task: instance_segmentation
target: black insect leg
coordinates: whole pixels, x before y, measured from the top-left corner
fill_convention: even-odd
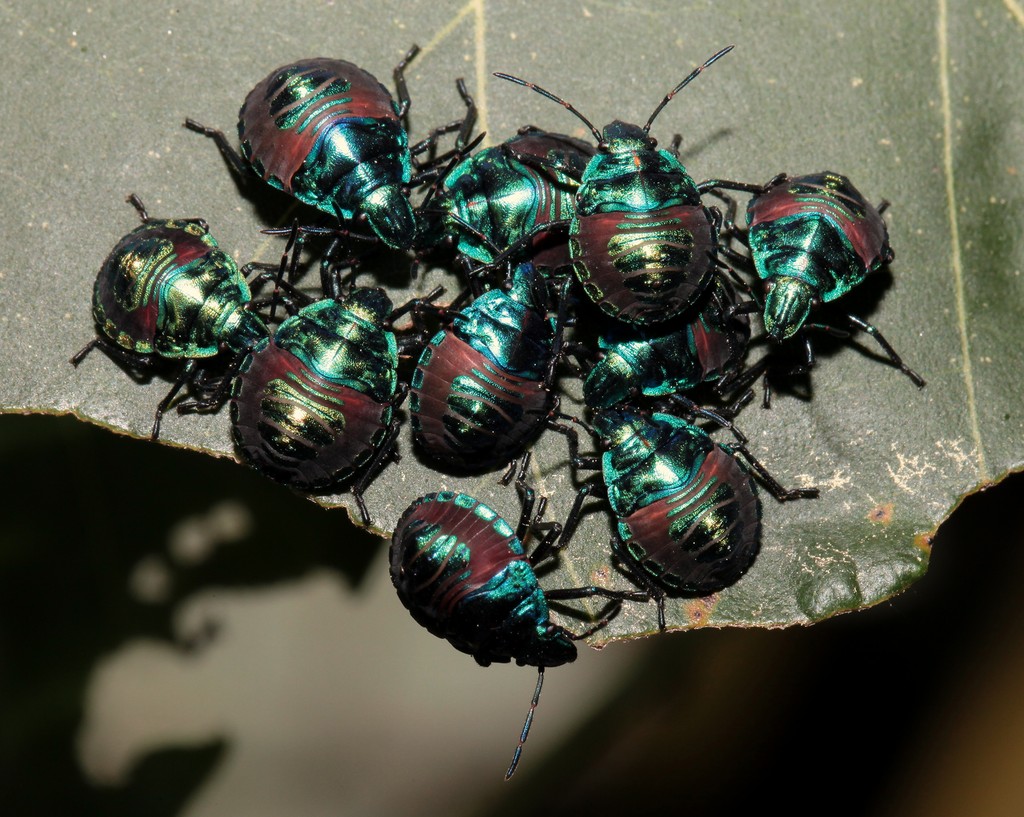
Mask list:
[[[550,391],[554,382],[556,367],[563,355],[564,333],[567,319],[568,299],[568,293],[572,282],[572,278],[566,277],[560,289],[558,300],[551,357],[543,383],[544,388]]]
[[[557,173],[575,180],[580,174],[579,169],[568,163],[555,159],[546,158],[530,154],[524,154],[517,151],[511,146],[503,143],[502,148],[512,159],[522,164],[544,172],[554,183],[564,185],[564,180],[559,178]],[[579,183],[569,188],[575,190]]]
[[[405,69],[409,63],[419,52],[419,45],[413,44],[402,60],[393,70],[393,78],[395,83],[398,100],[398,115],[405,130],[409,130],[407,117],[411,102],[404,74]]]
[[[154,420],[150,440],[155,441],[158,439],[162,417],[167,408],[171,405],[175,397],[181,389],[194,375],[197,367],[197,363],[195,359],[189,359],[183,368],[168,394],[161,400],[156,409],[154,416]]]
[[[256,280],[274,280],[274,289],[272,295],[268,302],[270,309],[268,318],[269,322],[274,322],[277,305],[283,300],[282,289],[288,272],[287,281],[294,281],[302,246],[302,237],[298,234],[299,227],[296,221],[292,227],[278,266],[256,262],[252,262],[242,267],[240,271],[247,281]],[[263,301],[255,304],[249,303],[249,308],[262,308]],[[300,294],[289,286],[291,296]],[[291,252],[291,262],[289,267],[289,256]]]
[[[130,204],[135,208],[144,224],[153,220],[148,214],[145,206],[139,196],[133,193],[126,198],[126,202]],[[178,221],[198,224],[205,232],[209,232],[209,227],[208,222],[204,219],[195,217],[193,218],[184,218],[174,219]]]
[[[728,242],[734,237],[746,244],[746,233],[738,227],[736,222],[739,208],[739,202],[737,198],[728,194],[721,189],[713,188],[706,193],[714,196],[723,202],[726,207],[719,239]]]
[[[235,356],[228,368],[223,374],[214,379],[206,379],[202,370],[196,371],[189,388],[202,395],[181,403],[175,408],[179,414],[216,412],[229,398],[233,383],[249,351],[243,351]]]
[[[729,409],[720,411],[722,415],[731,419],[735,418],[734,406],[741,408],[752,396],[751,386],[761,377],[765,378],[764,388],[768,398],[768,402],[763,404],[763,408],[770,408],[770,392],[767,382],[768,373],[774,356],[768,352],[755,363],[743,369],[738,369],[728,374],[715,384],[714,389],[715,393],[724,400],[729,400],[728,395],[741,395]]]
[[[557,589],[545,591],[545,598],[549,601],[557,601],[576,600],[597,597],[605,598],[614,602],[612,614],[605,617],[582,633],[570,634],[570,638],[577,640],[585,638],[601,629],[618,613],[622,601],[648,602],[652,595],[647,592],[631,590],[615,590],[597,586],[585,586],[587,587]]]
[[[588,344],[566,340],[563,344],[563,360],[570,369],[575,369],[575,373],[578,377],[585,378],[600,357]],[[571,356],[576,362],[575,366],[567,359]]]
[[[656,602],[659,632],[664,632],[667,628],[665,609],[666,592],[643,571],[627,553],[623,542],[617,531],[613,530],[613,538],[610,544],[610,548],[613,556],[618,563],[618,567],[624,570],[629,578],[637,585],[646,589],[649,597]]]
[[[684,411],[692,416],[707,419],[727,430],[735,437],[736,441],[728,447],[732,452],[737,453],[745,460],[771,494],[780,502],[804,498],[816,498],[819,494],[819,490],[815,488],[785,489],[750,452],[747,447],[748,439],[733,423],[718,413],[697,405],[683,395],[673,395],[669,400],[683,407]]]
[[[570,589],[546,591],[545,598],[549,601],[560,601],[590,598],[598,596],[611,599],[611,603],[605,606],[601,618],[580,632],[572,632],[562,628],[563,632],[573,641],[583,640],[601,630],[617,617],[621,610],[623,601],[649,602],[651,598],[649,594],[637,591],[615,591],[597,587],[587,587]]]
[[[578,490],[572,507],[562,527],[562,534],[556,543],[552,542],[548,552],[540,554],[535,550],[534,555],[537,562],[554,555],[564,548],[572,539],[582,517],[582,510],[584,502],[588,496],[603,493],[604,487],[602,483],[592,482],[584,485]]]
[[[357,504],[364,525],[370,526],[372,521],[364,500],[364,493],[369,486],[382,472],[391,461],[400,461],[401,458],[397,450],[396,442],[400,429],[401,419],[394,415],[387,428],[387,436],[379,447],[359,478],[351,486],[350,491]],[[393,399],[392,404],[397,407],[405,398],[406,390],[400,390]]]
[[[134,192],[127,197],[126,201],[134,207],[138,213],[142,222],[146,223],[150,221],[146,208],[141,199],[140,199]]]
[[[817,498],[820,492],[818,488],[814,487],[809,488],[789,489],[784,488],[749,451],[744,444],[730,446],[731,450],[741,455],[775,499],[782,502],[805,498]]]
[[[499,254],[486,266],[493,268],[506,264],[508,260],[527,248],[535,238],[548,232],[567,230],[570,224],[570,220],[555,220],[537,224]]]
[[[467,90],[464,80],[460,77],[456,82],[456,87],[467,109],[464,118],[436,128],[425,138],[409,148],[413,163],[418,172],[412,186],[417,186],[434,179],[439,173],[442,178],[447,175],[448,169],[440,174],[436,166],[453,158],[460,162],[469,151],[469,138],[477,118],[477,108],[474,100]],[[441,135],[458,131],[453,149],[439,155],[433,155],[425,162],[420,162],[417,157],[427,151],[433,152],[436,148],[436,144]],[[473,146],[477,146],[485,134],[481,134],[473,142]]]
[[[166,363],[167,359],[156,355],[148,355],[142,354],[122,348],[105,336],[99,336],[87,344],[68,361],[76,368],[88,354],[95,348],[99,348],[126,371],[132,379],[138,383],[145,383],[150,379],[154,370]]]
[[[410,312],[414,314],[422,311],[429,305],[433,305],[433,302],[445,292],[443,287],[438,286],[425,296],[411,299],[405,303],[393,309],[387,319],[389,324],[393,324],[396,319]]]
[[[246,183],[251,179],[252,175],[245,161],[229,142],[223,132],[217,129],[205,126],[188,117],[182,125],[187,128],[214,140],[223,157],[241,182]]]
[[[762,195],[774,186],[787,178],[786,173],[780,173],[763,185],[735,181],[723,179],[710,179],[703,181],[696,185],[699,192],[703,195],[717,188],[749,193],[756,195]]]
[[[899,355],[875,326],[852,314],[846,314],[846,318],[852,326],[871,335],[882,348],[892,364],[906,375],[920,389],[926,385],[926,381],[918,374],[904,363]],[[832,328],[822,324],[811,324],[804,327],[811,330],[820,331]]]
[[[97,338],[89,342],[68,360],[76,368],[86,356],[95,348],[101,344],[101,341]]]

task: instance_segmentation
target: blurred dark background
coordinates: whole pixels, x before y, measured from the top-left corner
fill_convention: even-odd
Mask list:
[[[637,806],[672,813],[743,814],[776,803],[790,812],[838,815],[1024,814],[1024,709],[1019,702],[1024,666],[1020,645],[1024,628],[1017,587],[1022,566],[1021,476],[966,499],[934,539],[932,565],[926,578],[886,604],[811,627],[777,631],[703,630],[614,647],[580,662],[599,672],[607,654],[616,679],[584,703],[585,716],[558,727],[563,737],[529,745],[515,782],[500,782],[505,755],[481,750],[480,764],[450,770],[444,756],[461,757],[448,735],[416,736],[430,727],[394,694],[370,728],[388,742],[387,787],[410,787],[403,813],[545,814],[557,811],[618,814]],[[340,512],[326,512],[232,463],[133,440],[67,418],[5,415],[0,420],[5,519],[0,536],[0,797],[5,815],[146,815],[283,813],[265,798],[260,809],[234,793],[280,787],[290,814],[375,813],[372,796],[361,804],[332,802],[331,787],[310,780],[343,778],[360,751],[343,729],[335,738],[310,721],[309,745],[335,741],[349,752],[336,769],[271,763],[275,779],[246,782],[244,757],[271,748],[278,736],[246,733],[244,714],[219,722],[196,685],[171,683],[175,704],[161,744],[161,673],[151,674],[130,645],[149,645],[158,667],[170,655],[212,684],[237,685],[224,700],[245,696],[237,659],[212,669],[193,657],[247,635],[214,611],[181,620],[183,605],[212,591],[227,600],[328,575],[341,604],[363,604],[372,568],[381,568],[382,543],[352,528]],[[512,751],[516,727],[505,719],[449,710],[431,695],[427,706],[472,746],[476,729],[500,729],[497,745]],[[301,710],[304,701],[283,682],[253,709]],[[145,738],[120,744],[104,731],[120,709],[135,713],[124,729],[142,729]],[[408,646],[394,659],[372,651],[380,674],[418,672]],[[483,687],[501,678],[496,669],[479,670],[469,660],[455,664],[459,679]],[[380,627],[358,625],[374,651],[391,641],[383,621]],[[341,640],[313,646],[344,661],[347,655],[367,655]],[[525,711],[531,680],[519,669],[513,711]],[[537,715],[556,723],[557,693],[548,692]],[[412,771],[433,754],[445,770],[420,778]],[[181,723],[198,710],[208,722],[182,739]],[[257,649],[276,650],[272,621],[260,629]],[[373,708],[372,691],[381,678],[369,666],[370,682],[357,705]],[[114,705],[100,693],[120,665]],[[565,688],[578,682],[566,672],[560,695],[584,693]],[[287,676],[289,657],[270,663]]]

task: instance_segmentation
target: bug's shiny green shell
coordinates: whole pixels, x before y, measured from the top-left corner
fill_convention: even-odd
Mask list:
[[[486,666],[492,662],[551,667],[574,661],[577,649],[563,629],[550,623],[546,599],[514,530],[490,507],[468,495],[454,492],[431,493],[414,501],[396,525],[390,552],[391,577],[400,599],[418,623]]]
[[[93,312],[98,329],[123,349],[143,355],[155,354],[172,359],[213,357],[223,345],[238,353],[269,333],[259,316],[245,308],[252,295],[232,258],[221,250],[202,222],[195,220],[148,220],[121,239],[102,265],[94,287]]]
[[[411,382],[410,408],[411,422],[418,448],[434,461],[456,469],[476,472],[501,466],[518,456],[541,428],[555,397],[543,381],[552,355],[554,328],[545,315],[543,276],[530,265],[521,265],[514,274],[511,290],[489,290],[460,312],[450,328],[437,333],[423,352]]]
[[[714,442],[699,427],[674,416],[656,413],[650,418],[627,411],[610,410],[598,413],[593,424],[609,448],[603,456],[602,470],[610,505],[617,519],[617,553],[671,595],[701,595],[714,592],[734,583],[749,569],[760,547],[760,505],[752,479],[728,449]]]
[[[747,212],[749,245],[758,275],[770,285],[764,309],[765,328],[769,335],[781,340],[791,337],[801,328],[816,301],[829,302],[843,296],[893,257],[885,223],[878,212],[850,182],[848,178],[836,173],[824,172],[805,176],[781,179],[766,192],[751,198]]]
[[[317,208],[347,221],[364,214],[374,232],[388,245],[395,248],[411,248],[417,226],[405,188],[411,178],[411,160],[407,136],[390,93],[372,74],[347,61],[316,57],[280,67],[257,85],[248,96],[239,113],[239,133],[243,155],[266,182]]]
[[[590,161],[582,177],[575,204],[577,213],[582,216],[611,212],[652,212],[668,207],[683,205],[693,206],[701,204],[700,195],[695,184],[681,161],[669,151],[652,148],[650,140],[639,127],[617,120],[604,128],[604,146]]]
[[[594,148],[586,142],[559,134],[548,133],[532,127],[525,127],[514,137],[499,145],[485,149],[458,164],[447,177],[443,188],[423,217],[426,244],[438,243],[446,233],[457,236],[457,252],[485,264],[493,262],[495,249],[503,252],[541,225],[571,218],[573,211],[573,199],[581,177]],[[525,250],[537,268],[552,269],[569,264],[565,234],[540,233]],[[463,222],[478,231],[479,235],[464,229]],[[530,164],[530,158],[539,160],[537,164]]]
[[[688,390],[703,382],[712,382],[740,364],[750,338],[749,320],[745,314],[727,318],[727,310],[736,303],[735,290],[716,275],[698,313],[692,320],[679,319],[653,327],[637,327],[616,323],[598,337],[598,344],[604,354],[589,372],[584,383],[584,400],[591,409],[609,408],[639,393],[648,396],[664,396]]]
[[[307,306],[281,324],[272,340],[259,345],[244,361],[234,385],[231,407],[232,433],[239,451],[256,469],[290,485],[305,489],[319,489],[347,479],[366,465],[386,439],[397,382],[398,351],[394,334],[382,327],[392,305],[381,289],[357,289],[341,302],[326,299]]]
[[[717,227],[711,211],[702,205],[698,189],[682,164],[670,151],[657,150],[640,127],[617,121],[605,127],[602,149],[589,162],[575,199],[576,213],[570,225],[570,249],[575,273],[588,297],[607,315],[629,323],[648,324],[671,320],[698,301],[712,277],[717,246]]]

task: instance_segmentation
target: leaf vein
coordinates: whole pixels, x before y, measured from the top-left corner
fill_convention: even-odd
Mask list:
[[[1024,26],[1024,8],[1015,0],[1002,0],[1007,9],[1010,13],[1023,28]]]
[[[951,260],[962,363],[962,369],[968,406],[968,419],[976,450],[978,475],[982,480],[987,479],[987,468],[979,423],[971,360],[965,298],[963,271],[957,212],[953,157],[953,134],[951,97],[949,73],[949,41],[948,0],[938,0],[938,27],[939,73],[943,127],[943,161],[951,246]]]

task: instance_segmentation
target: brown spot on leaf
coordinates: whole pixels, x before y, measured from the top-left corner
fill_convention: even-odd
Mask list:
[[[709,619],[718,600],[718,593],[692,600],[684,603],[684,609],[693,627],[699,627],[704,625]]]
[[[894,506],[893,503],[884,503],[876,506],[868,513],[867,518],[872,522],[886,525],[891,524]]]
[[[591,583],[598,586],[607,587],[609,583],[610,573],[610,569],[605,565],[594,570],[591,575]]]
[[[915,546],[927,553],[931,552],[932,543],[934,536],[930,533],[915,535],[914,542]]]

